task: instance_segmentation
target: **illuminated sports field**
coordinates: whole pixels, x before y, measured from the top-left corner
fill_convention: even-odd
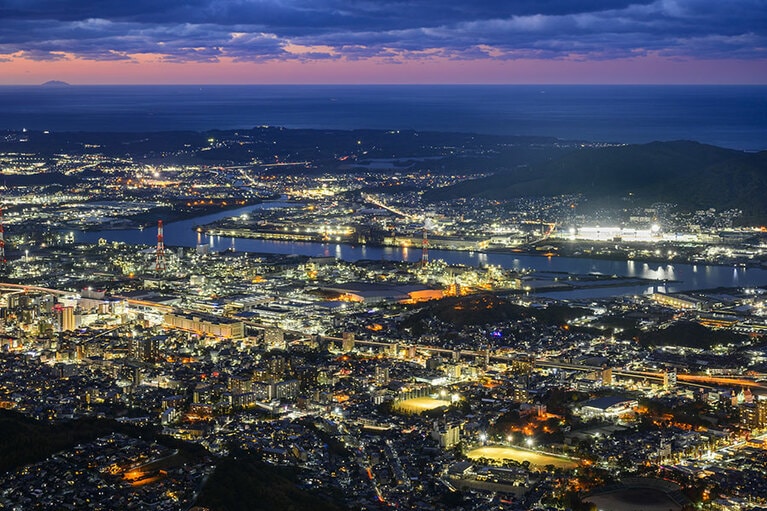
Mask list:
[[[570,469],[578,466],[577,462],[567,459],[549,455],[533,452],[513,447],[487,446],[475,449],[469,452],[467,456],[472,459],[486,458],[498,461],[507,460],[513,460],[520,463],[528,460],[532,466],[541,468],[550,465],[560,468]]]
[[[436,399],[428,397],[421,397],[419,398],[414,398],[402,401],[395,405],[395,409],[408,413],[418,413],[444,406],[449,406],[451,402],[444,400]]]

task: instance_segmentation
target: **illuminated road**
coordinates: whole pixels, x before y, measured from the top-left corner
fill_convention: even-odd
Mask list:
[[[677,381],[695,386],[704,385],[732,387],[743,387],[767,389],[767,385],[763,383],[755,381],[752,377],[742,377],[699,375],[684,373],[677,373]],[[636,371],[632,371],[613,368],[612,376],[636,379],[650,379],[663,381],[664,377],[664,373],[660,372]],[[591,371],[602,370],[601,367],[577,365],[539,359],[535,361],[535,367],[541,367],[554,368],[577,371]]]
[[[432,354],[448,355],[454,357],[465,358],[488,357],[489,359],[508,363],[524,361],[524,357],[507,356],[487,353],[483,350],[454,350],[425,345],[411,345],[403,343],[355,339],[355,345],[398,350],[402,348],[414,347],[417,351]],[[742,387],[767,389],[767,384],[755,381],[758,376],[744,376],[740,377],[699,375],[684,373],[677,373],[677,383],[693,386],[709,386]],[[583,372],[602,371],[603,367],[567,363],[543,359],[530,360],[535,367],[550,368]],[[619,368],[612,368],[612,376],[631,379],[664,381],[664,372],[623,370]],[[325,340],[340,343],[343,339],[335,337],[324,337]]]
[[[749,379],[726,377],[714,377],[706,375],[698,375],[682,373],[677,373],[677,380],[685,382],[711,384],[725,386],[734,386],[767,389],[767,385],[763,383],[757,382]]]
[[[405,218],[414,220],[418,218],[418,217],[404,212],[386,204],[383,202],[370,195],[363,195],[363,198],[374,205],[391,212],[397,215]]]

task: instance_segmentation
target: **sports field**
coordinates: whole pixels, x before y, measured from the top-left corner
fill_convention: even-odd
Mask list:
[[[395,405],[395,409],[408,413],[418,413],[444,406],[449,406],[450,402],[449,401],[427,397],[421,397],[405,400],[400,402]]]
[[[472,450],[467,455],[470,459],[487,458],[498,461],[507,460],[513,460],[521,463],[525,461],[529,461],[531,466],[541,468],[547,465],[552,465],[559,468],[576,468],[578,465],[576,461],[555,456],[530,451],[513,447],[491,446],[487,446]]]

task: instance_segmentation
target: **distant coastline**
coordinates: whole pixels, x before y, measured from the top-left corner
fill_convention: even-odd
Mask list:
[[[165,86],[36,86],[0,86],[1,130],[132,132],[186,130],[241,129],[264,125],[290,128],[411,130],[554,137],[566,140],[586,140],[594,142],[640,143],[687,139],[728,148],[752,151],[767,150],[767,103],[767,86],[728,86],[504,85],[353,85]]]

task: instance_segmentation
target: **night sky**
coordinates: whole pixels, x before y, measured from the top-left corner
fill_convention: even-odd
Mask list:
[[[56,79],[79,83],[510,83],[767,83],[767,0],[503,0],[481,1],[457,0],[121,0],[66,1],[57,0],[0,0],[0,84],[24,84]]]

